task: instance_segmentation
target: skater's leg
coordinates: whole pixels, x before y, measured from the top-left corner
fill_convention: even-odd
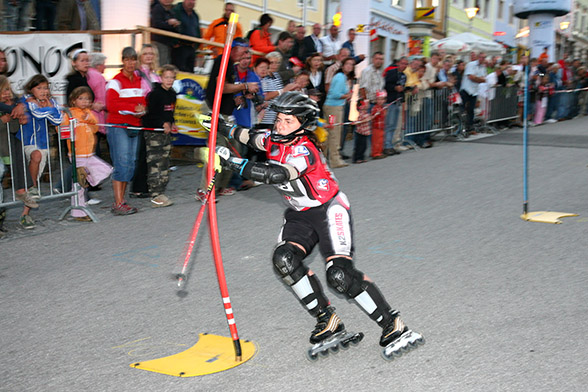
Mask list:
[[[290,286],[296,295],[305,306],[310,314],[314,317],[317,317],[321,309],[325,309],[330,303],[324,294],[321,284],[317,277],[303,264],[303,260],[306,256],[306,252],[302,246],[298,244],[290,242],[286,242],[278,245],[274,251],[273,258],[274,267],[277,272],[285,283]]]
[[[368,314],[371,319],[376,321],[382,328],[392,321],[391,308],[376,285],[370,280],[360,271],[355,268],[352,259],[347,256],[336,255],[328,258],[326,268],[328,285],[340,293],[353,300]]]

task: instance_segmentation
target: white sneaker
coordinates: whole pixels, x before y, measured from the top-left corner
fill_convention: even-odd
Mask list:
[[[549,119],[545,121],[545,123],[549,123],[550,124],[559,122],[555,119]]]
[[[397,151],[407,151],[409,148],[403,145],[399,145],[394,147],[394,149]]]
[[[164,194],[160,194],[155,197],[151,200],[151,206],[155,208],[171,206],[174,203],[168,198]]]
[[[88,206],[89,205],[96,205],[101,203],[102,201],[103,200],[92,198],[87,201]]]

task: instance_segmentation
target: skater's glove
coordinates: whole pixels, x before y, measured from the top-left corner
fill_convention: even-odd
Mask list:
[[[218,119],[218,133],[232,140],[235,130],[239,127],[237,125],[225,122],[223,118],[219,116]],[[208,131],[210,131],[212,126],[212,119],[211,114],[206,115],[200,114],[198,118],[199,123]]]
[[[199,148],[199,157],[201,161],[207,164],[208,164],[209,152],[209,148],[207,147],[201,147],[203,148]],[[220,158],[218,154],[215,154],[214,161],[214,170],[219,173],[222,171],[221,159]]]
[[[243,169],[248,162],[248,160],[244,159],[234,156],[228,148],[223,146],[217,146],[216,149],[217,156],[219,156],[223,167],[242,174]]]

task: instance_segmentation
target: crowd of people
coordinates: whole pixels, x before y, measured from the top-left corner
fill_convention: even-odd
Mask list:
[[[450,90],[459,96],[465,120],[465,133],[475,133],[474,122],[476,108],[495,86],[515,86],[522,91],[525,74],[529,75],[528,118],[532,125],[563,120],[588,113],[587,70],[578,60],[571,60],[566,56],[558,62],[550,62],[547,54],[533,60],[523,55],[517,64],[473,50],[468,60],[434,51],[428,58],[416,56],[399,58],[386,67],[383,53],[375,52],[368,57],[355,51],[353,28],[346,31],[348,40],[341,44],[337,26],[329,26],[327,34],[321,38],[322,26],[316,23],[307,36],[305,27],[291,21],[273,42],[270,33],[274,18],[263,13],[257,27],[246,33],[238,26],[230,55],[230,61],[223,84],[220,114],[223,120],[251,130],[273,129],[277,114],[271,104],[285,93],[293,91],[305,94],[318,104],[321,119],[315,132],[329,166],[334,169],[398,154],[416,145],[425,148],[432,147],[431,130],[437,117],[434,104],[440,91]],[[8,156],[7,139],[13,154],[5,162],[15,166],[12,180],[16,198],[24,203],[20,223],[26,230],[36,227],[29,210],[39,208],[39,180],[49,157],[46,123],[49,127],[67,124],[75,118],[78,141],[75,153],[68,144],[70,160],[75,155],[77,180],[83,187],[78,196],[80,206],[101,203],[90,192],[99,188],[100,183],[111,175],[114,201],[110,211],[117,215],[133,214],[139,210],[128,203],[127,197],[150,198],[152,207],[167,207],[174,203],[165,193],[169,177],[172,133],[177,130],[173,118],[176,96],[173,86],[177,70],[193,71],[199,44],[153,34],[151,44],[144,44],[139,53],[129,46],[122,51],[122,69],[111,81],[104,79],[105,55],[80,49],[70,53],[72,69],[67,78],[66,105],[62,108],[51,96],[47,79],[42,75],[35,75],[27,82],[22,98],[15,95],[6,76],[6,57],[0,49],[0,155]],[[224,44],[229,15],[236,10],[234,4],[226,3],[221,17],[201,31],[194,0],[189,0],[173,5],[171,0],[154,1],[151,10],[151,26]],[[227,171],[217,177],[216,188],[218,196],[228,196],[260,184]],[[214,60],[206,92],[206,103],[212,109],[223,52],[213,45],[208,48]],[[232,148],[251,161],[263,162],[267,157],[220,136],[217,143]],[[195,198],[204,200],[208,183],[204,171]],[[74,209],[71,216],[80,221],[92,221],[82,209]],[[70,192],[72,184],[66,181],[55,186],[58,192]],[[344,147],[347,140],[353,140],[353,153],[347,157]],[[355,121],[348,121],[355,102],[359,115]],[[506,125],[522,124],[522,98],[518,120]],[[357,65],[365,61],[361,74],[356,76]],[[128,126],[162,130],[136,131]],[[108,144],[109,155],[99,146]],[[424,119],[417,126],[417,113]],[[70,168],[64,178],[73,177]],[[354,103],[354,89],[359,93]],[[412,109],[406,110],[409,100]]]

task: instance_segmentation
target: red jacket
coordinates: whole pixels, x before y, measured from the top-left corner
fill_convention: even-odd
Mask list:
[[[129,124],[135,126],[141,126],[141,119],[132,115],[118,113],[121,111],[127,111],[134,112],[137,105],[141,104],[146,106],[146,102],[145,93],[141,87],[141,78],[135,75],[132,81],[120,71],[112,80],[107,83],[106,90],[106,106],[108,113],[107,122],[115,124]]]
[[[262,52],[267,54],[275,50],[276,48],[271,42],[271,35],[268,33],[264,33],[261,29],[257,29],[250,35],[250,46],[253,50]],[[255,63],[256,59],[261,56],[253,55],[252,58],[252,63]]]

